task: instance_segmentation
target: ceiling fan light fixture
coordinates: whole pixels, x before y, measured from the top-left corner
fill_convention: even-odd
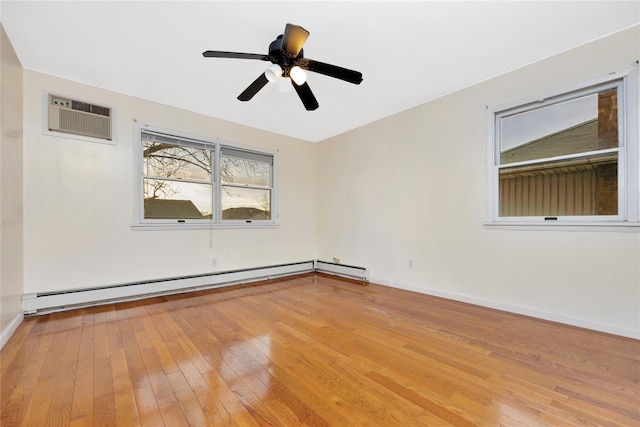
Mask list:
[[[293,66],[290,70],[289,74],[292,80],[299,86],[305,83],[307,78],[306,72],[303,69],[298,66]]]
[[[276,80],[282,75],[283,71],[281,67],[277,64],[274,63],[266,70],[264,74],[269,82],[272,82]]]

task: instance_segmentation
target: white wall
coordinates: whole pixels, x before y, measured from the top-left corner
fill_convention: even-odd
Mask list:
[[[22,234],[23,230],[22,153],[23,144],[22,133],[23,118],[22,111],[22,91],[23,71],[19,61],[3,28],[0,24],[1,53],[0,64],[0,129],[1,135],[0,158],[0,349],[22,319],[21,298],[23,291],[23,255]]]
[[[318,257],[323,260],[338,257],[344,263],[370,267],[372,281],[535,315],[630,336],[640,336],[640,236],[639,232],[537,231],[496,230],[483,227],[486,215],[486,106],[495,106],[578,83],[633,66],[640,53],[640,34],[636,27],[457,92],[320,143],[317,157],[318,179]]]
[[[62,290],[299,261],[317,258],[370,267],[372,281],[550,317],[631,336],[640,336],[640,237],[639,233],[493,230],[483,227],[486,213],[486,105],[498,105],[583,81],[630,66],[638,57],[640,36],[635,28],[587,45],[420,106],[318,144],[312,144],[25,70],[24,76],[24,293]],[[151,231],[133,231],[133,119],[147,124],[213,137],[252,146],[279,150],[279,229]],[[42,135],[42,95],[43,89],[117,107],[118,118],[117,146]],[[7,288],[16,296],[22,289],[8,288],[2,280],[3,309]],[[2,247],[3,276],[7,249]],[[216,268],[210,267],[213,257],[219,262]]]
[[[24,70],[24,115],[25,119],[24,174],[24,293],[32,293],[107,285],[301,261],[315,259],[315,149],[314,144],[233,124],[228,122],[157,104],[42,74]],[[263,229],[148,231],[132,230],[134,206],[134,118],[142,123],[203,136],[214,137],[244,145],[278,151],[277,183],[280,228]],[[42,132],[42,95],[45,90],[96,103],[114,106],[117,110],[117,134],[115,146],[46,135]],[[218,266],[211,266],[215,257]]]

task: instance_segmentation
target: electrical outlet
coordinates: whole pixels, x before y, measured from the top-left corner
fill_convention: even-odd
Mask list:
[[[413,270],[414,266],[413,260],[409,260],[409,261],[408,265],[411,270],[412,268]]]
[[[216,267],[217,265],[217,260],[218,259],[214,258],[212,260],[212,267]]]

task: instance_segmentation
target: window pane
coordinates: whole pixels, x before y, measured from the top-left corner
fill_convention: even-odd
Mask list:
[[[504,164],[600,150],[618,147],[617,88],[576,98],[568,101],[518,113],[500,118],[500,164]]]
[[[212,219],[212,192],[213,186],[210,184],[203,184],[166,180],[144,179],[143,185],[144,199],[144,219]]]
[[[264,186],[270,186],[271,176],[271,164],[259,161],[227,156],[221,156],[220,174],[222,182],[240,184]]]
[[[513,167],[505,167],[500,170],[499,189],[500,216],[573,216],[618,215],[618,153],[610,153],[602,155]]]
[[[271,219],[270,195],[270,190],[266,190],[249,188],[242,188],[223,186],[221,196],[222,220],[267,220]]]
[[[151,141],[146,140],[143,145],[144,171],[144,175],[149,176],[182,179],[211,181],[211,176],[212,165],[211,158],[211,151],[204,149],[174,145],[168,143]]]

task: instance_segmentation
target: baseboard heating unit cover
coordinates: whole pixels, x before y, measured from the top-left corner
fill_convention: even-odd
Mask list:
[[[158,295],[193,291],[252,282],[305,273],[314,271],[314,261],[295,263],[210,273],[121,284],[101,287],[32,294],[28,294],[23,297],[23,311],[27,314],[42,313],[67,309],[90,305],[103,304],[111,302],[139,299]]]
[[[75,308],[146,298],[153,296],[194,291],[241,284],[313,272],[315,271],[360,279],[368,281],[368,270],[364,268],[311,260],[302,262],[218,272],[187,276],[176,277],[98,287],[29,294],[24,294],[22,304],[25,315],[43,314]]]
[[[368,282],[369,280],[369,271],[367,268],[342,264],[316,260],[315,263],[315,271],[330,274],[361,280]]]

